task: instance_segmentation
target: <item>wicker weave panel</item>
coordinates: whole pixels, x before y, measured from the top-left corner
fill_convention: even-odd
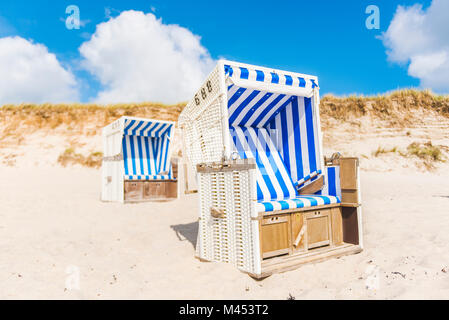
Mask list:
[[[253,173],[254,169],[248,170],[199,173],[200,216],[198,254],[204,260],[231,263],[243,271],[260,274],[259,231],[257,221],[251,219],[255,214],[255,198],[253,190],[255,182]],[[224,211],[224,218],[213,218],[210,213],[211,207]]]
[[[220,80],[221,73],[217,66],[209,76],[190,102],[185,107],[179,118],[179,124],[183,131],[183,135],[185,151],[192,166],[195,166],[200,163],[219,161],[222,159],[224,151],[224,138],[223,117],[228,117],[222,113],[225,108],[225,101],[223,84]]]

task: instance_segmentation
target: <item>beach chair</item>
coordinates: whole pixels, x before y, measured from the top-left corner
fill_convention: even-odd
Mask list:
[[[177,166],[170,156],[170,140],[173,135],[175,123],[173,122],[130,117],[123,116],[107,126],[102,130],[104,155],[102,165],[102,187],[101,200],[106,201],[133,202],[155,200],[167,200],[177,198]]]
[[[273,273],[293,269],[304,263],[359,252],[363,249],[361,204],[358,159],[337,157],[324,161],[319,112],[319,90],[317,77],[228,61],[221,60],[180,115],[179,122],[183,135],[184,153],[192,167],[196,171],[199,197],[199,226],[196,254],[200,260],[232,263],[238,268],[256,278],[263,278]]]

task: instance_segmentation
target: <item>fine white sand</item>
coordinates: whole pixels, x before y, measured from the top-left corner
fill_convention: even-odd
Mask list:
[[[286,299],[290,295],[298,299],[338,299],[359,298],[364,299],[449,298],[449,190],[449,174],[447,169],[432,173],[421,173],[410,170],[385,172],[373,171],[361,171],[365,242],[365,250],[359,254],[307,265],[293,271],[275,275],[258,282],[228,264],[200,262],[194,258],[194,244],[196,240],[198,195],[185,196],[173,202],[132,204],[104,203],[100,201],[100,171],[86,168],[31,167],[1,167],[0,202],[0,299],[24,298],[29,299],[65,298],[70,299],[145,298],[226,299]]]

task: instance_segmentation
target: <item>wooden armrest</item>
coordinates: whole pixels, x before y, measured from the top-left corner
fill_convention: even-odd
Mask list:
[[[256,169],[255,159],[237,159],[239,160],[223,161],[224,162],[206,163],[198,164],[196,168],[197,168],[197,172],[202,173],[220,172],[233,171],[239,171],[252,169]]]
[[[324,185],[324,176],[320,174],[319,178],[310,183],[298,190],[299,195],[304,194],[314,194],[322,189]]]

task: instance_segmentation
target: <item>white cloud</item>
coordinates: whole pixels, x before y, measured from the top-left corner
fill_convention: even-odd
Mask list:
[[[429,88],[439,92],[449,92],[449,20],[447,17],[449,10],[449,1],[445,0],[433,0],[431,4],[425,11],[421,5],[416,5],[409,7],[398,6],[396,13],[387,30],[382,37],[383,42],[387,49],[388,59],[393,62],[408,65],[408,75],[419,78],[422,87]]]
[[[200,43],[200,38],[187,29],[176,25],[170,25],[164,24],[151,13],[145,14],[139,11],[125,11],[118,16],[98,25],[96,31],[90,40],[82,44],[80,51],[83,58],[83,66],[100,81],[103,86],[95,100],[106,103],[110,102],[155,101],[170,103],[188,100],[198,88],[208,73],[212,70],[214,63],[208,52]]]
[[[0,39],[0,104],[30,102],[38,103],[47,102],[65,102],[78,101],[79,97],[75,78],[71,72],[63,68],[54,54],[49,53],[46,47],[40,44],[36,44],[20,37],[6,37]]]

